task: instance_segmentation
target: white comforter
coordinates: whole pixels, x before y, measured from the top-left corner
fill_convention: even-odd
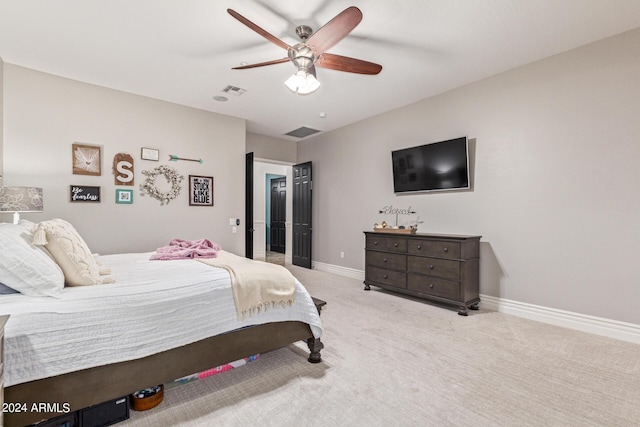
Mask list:
[[[271,309],[239,321],[236,313],[228,271],[191,260],[149,261],[150,253],[109,255],[100,257],[101,262],[112,270],[116,283],[82,287],[65,287],[61,299],[13,294],[0,296],[0,314],[11,314],[5,329],[5,386],[12,385],[96,366],[139,358],[249,325],[291,320],[308,323],[315,337],[319,338],[323,332],[320,319],[310,296],[303,286],[296,280],[295,303],[291,307]]]

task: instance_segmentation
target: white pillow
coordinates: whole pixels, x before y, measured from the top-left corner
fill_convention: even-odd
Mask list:
[[[33,226],[33,222],[22,220],[16,225],[9,223],[0,223],[0,282],[17,291],[30,296],[48,296],[60,298],[64,284],[64,277],[61,269],[49,255],[44,248],[36,246],[31,243],[32,237],[30,230]]]
[[[44,245],[63,271],[67,286],[84,286],[105,283],[114,283],[113,278],[101,275],[109,273],[108,269],[100,268],[86,243],[69,222],[61,219],[54,219],[38,223],[33,229],[34,238],[32,242],[36,245]]]

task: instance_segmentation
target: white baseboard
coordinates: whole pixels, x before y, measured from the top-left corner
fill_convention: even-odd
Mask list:
[[[608,337],[629,342],[640,344],[640,325],[572,312],[541,306],[485,295],[480,295],[481,301],[481,307],[492,310],[554,325]]]
[[[312,264],[312,268],[317,270],[331,273],[363,281],[365,276],[364,271],[340,266],[313,261]]]
[[[640,344],[640,325],[572,312],[541,306],[480,294],[481,303],[479,307],[508,314],[536,321],[594,334],[633,343]],[[314,261],[311,266],[315,269],[359,280],[364,280],[364,271]]]

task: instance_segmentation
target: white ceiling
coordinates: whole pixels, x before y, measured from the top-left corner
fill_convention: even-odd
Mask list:
[[[246,119],[248,131],[288,140],[299,140],[283,134],[303,126],[328,131],[537,60],[610,36],[640,27],[640,0],[399,0],[393,1],[357,0],[95,0],[0,0],[0,56],[6,62],[77,80]],[[243,62],[251,64],[286,57],[286,51],[264,39],[230,16],[225,10],[230,7],[290,45],[297,43],[294,27],[305,23],[316,30],[347,7],[352,5],[361,8],[364,18],[354,31],[328,51],[381,64],[384,68],[378,76],[360,75],[317,68],[320,90],[308,96],[294,95],[283,85],[284,80],[295,71],[294,65],[287,63],[246,70],[231,70]],[[240,97],[221,92],[228,84],[247,89]],[[228,102],[214,101],[213,96],[226,95]]]

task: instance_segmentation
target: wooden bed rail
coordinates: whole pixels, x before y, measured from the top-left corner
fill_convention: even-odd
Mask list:
[[[295,321],[287,321],[254,326],[215,336],[184,346],[169,350],[139,359],[106,365],[7,387],[4,392],[4,402],[23,404],[29,410],[34,403],[57,404],[61,407],[67,402],[70,411],[74,411],[130,394],[138,390],[172,381],[176,379],[249,356],[281,348],[298,341],[306,341],[310,350],[309,362],[316,363],[321,361],[320,351],[324,345],[314,337],[308,324]],[[43,420],[62,415],[64,413],[29,411],[24,412],[4,413],[4,427],[22,427]]]

